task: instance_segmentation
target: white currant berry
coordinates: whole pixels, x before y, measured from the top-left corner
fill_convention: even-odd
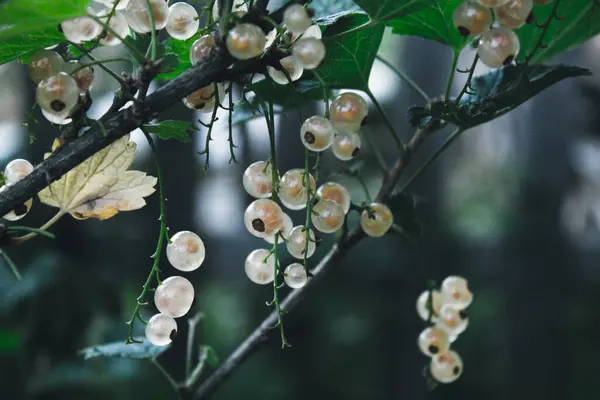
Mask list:
[[[526,20],[517,19],[510,16],[511,15],[505,14],[500,8],[495,10],[496,19],[500,26],[504,28],[513,29],[517,29],[521,27],[526,24]]]
[[[450,305],[458,309],[464,309],[470,305],[473,299],[473,295],[465,278],[458,276],[449,276],[442,282],[440,290],[443,298],[443,303]]]
[[[279,197],[282,204],[290,210],[300,210],[305,209],[309,194],[307,187],[306,177],[303,169],[293,169],[286,172],[281,178],[279,184]],[[308,180],[310,183],[310,191],[313,192],[316,190],[316,183],[313,176],[309,172],[308,176]]]
[[[102,26],[93,19],[87,16],[82,16],[65,21],[60,24],[62,32],[68,41],[78,44],[95,39],[102,33]]]
[[[245,273],[252,282],[262,285],[271,283],[274,279],[275,260],[273,255],[266,249],[258,249],[251,252],[247,257],[245,261]]]
[[[203,35],[193,43],[190,49],[190,60],[193,65],[201,61],[206,59],[210,55],[214,48],[215,40],[213,35]]]
[[[174,38],[180,40],[186,40],[195,35],[199,27],[199,19],[198,14],[195,8],[189,4],[182,2],[172,4],[169,8],[169,14],[167,19],[166,30],[169,35]]]
[[[232,6],[232,13],[234,14],[239,18],[243,17],[248,11],[248,7],[247,0],[234,0]],[[219,0],[216,0],[214,4],[212,12],[213,14],[213,19],[216,23],[220,18],[219,13]]]
[[[289,237],[290,233],[294,227],[292,219],[288,215],[284,213],[283,216],[283,226],[279,232],[280,236],[278,239],[278,244],[284,243]],[[275,235],[265,236],[264,239],[267,243],[274,244],[275,242]]]
[[[476,0],[478,3],[485,7],[490,8],[496,8],[501,6],[507,3],[510,0]]]
[[[320,26],[315,24],[316,25],[312,25],[308,28],[303,33],[299,34],[295,34],[292,36],[292,40],[295,41],[299,39],[306,39],[311,38],[318,39],[322,39],[322,32]]]
[[[156,289],[154,295],[154,303],[158,310],[163,314],[175,318],[183,317],[190,309],[193,303],[195,294],[193,286],[187,279],[180,276],[172,276],[162,281],[160,285]]]
[[[335,157],[343,161],[348,161],[354,158],[359,155],[362,146],[362,142],[358,133],[337,133],[334,138],[332,146],[332,151]]]
[[[15,159],[8,163],[4,171],[4,176],[6,180],[6,184],[10,185],[22,179],[28,175],[33,171],[34,167],[28,160],[22,159]]]
[[[326,53],[326,48],[322,41],[319,39],[308,37],[303,37],[296,42],[295,42],[292,48],[292,52],[303,66],[307,70],[314,70],[319,66],[325,57]]]
[[[455,26],[459,31],[462,36],[478,35],[489,29],[493,19],[490,9],[471,1],[464,1],[453,11],[453,22]]]
[[[304,69],[302,65],[296,57],[292,55],[283,58],[279,61],[281,65],[287,72],[289,76],[290,81],[283,71],[280,71],[271,66],[267,68],[269,76],[278,84],[285,85],[291,82],[297,81],[302,76]]]
[[[52,51],[43,49],[45,50],[40,50],[34,53],[28,64],[28,72],[30,79],[36,83],[55,75],[61,72],[64,67],[64,62],[60,55]]]
[[[81,93],[84,93],[91,89],[94,79],[94,71],[91,66],[87,66],[82,68],[82,64],[77,61],[71,61],[66,64],[65,68],[65,72],[69,73],[76,82],[79,89]]]
[[[103,10],[98,15],[99,19],[105,23],[108,21],[108,26],[111,28],[103,33],[106,34],[99,39],[99,43],[105,46],[116,46],[122,43],[122,39],[126,38],[130,32],[128,23],[123,13],[117,10],[109,19],[110,10]]]
[[[25,217],[31,208],[33,203],[33,199],[28,199],[24,204],[20,205],[2,217],[10,222],[17,221]],[[0,192],[4,191],[7,186],[0,187]]]
[[[308,277],[307,273],[303,265],[298,263],[293,263],[286,268],[284,272],[284,281],[288,287],[294,289],[298,289],[303,287],[307,283]]]
[[[110,10],[112,10],[117,0],[95,0],[96,2],[104,5]],[[122,10],[126,8],[130,0],[119,0],[117,6],[116,5],[116,10]]]
[[[166,0],[131,0],[125,9],[124,15],[131,29],[139,33],[148,33],[152,31],[152,22],[150,16],[151,13],[154,23],[155,30],[160,30],[166,27],[169,11],[169,7]],[[148,11],[148,1],[150,5],[150,14]]]
[[[268,236],[273,236],[283,228],[284,214],[280,206],[272,200],[266,199],[258,199],[250,204],[245,211],[244,216],[244,222],[247,229],[251,234],[262,239]]]
[[[336,202],[341,205],[346,215],[349,212],[351,201],[350,195],[346,188],[339,183],[331,182],[327,182],[320,186],[317,191],[316,195],[319,200],[331,200]]]
[[[251,196],[255,198],[267,198],[271,197],[272,193],[273,176],[272,173],[271,164],[264,161],[260,161],[252,164],[246,169],[243,175],[243,186],[246,192]]]
[[[371,203],[369,206],[370,210],[364,210],[361,215],[360,222],[361,227],[364,233],[372,237],[380,237],[386,234],[393,224],[393,215],[390,209],[386,205],[379,203]]]
[[[68,124],[72,122],[72,119],[67,117],[69,113],[58,113],[58,114],[53,112],[51,113],[45,110],[41,109],[42,115],[50,122],[54,124],[60,125],[64,125]]]
[[[177,334],[177,323],[172,317],[161,314],[157,314],[151,317],[146,326],[145,331],[146,338],[153,344],[157,346],[164,346],[170,344]]]
[[[438,327],[446,331],[449,336],[451,342],[453,342],[459,335],[465,331],[468,325],[468,313],[464,310],[459,310],[448,304],[442,306],[437,323]]]
[[[431,357],[432,356],[445,353],[449,350],[450,344],[448,334],[443,329],[436,327],[428,327],[422,331],[418,339],[418,344],[421,351],[426,355]]]
[[[533,0],[510,0],[508,3],[500,7],[495,10],[498,20],[504,27],[509,28],[516,28],[521,26],[526,23],[532,12],[534,4],[533,5]],[[522,21],[521,25],[512,27],[506,26],[502,24],[501,19],[506,19],[510,21]]]
[[[481,36],[478,47],[478,54],[482,62],[489,67],[494,68],[498,68],[512,63],[519,53],[520,49],[520,44],[518,36],[512,30],[505,28],[492,28]]]
[[[69,75],[65,73],[60,73],[44,80],[39,83],[36,90],[36,101],[40,107],[50,113],[59,114],[68,113],[78,102],[80,92],[76,81]]]
[[[307,248],[306,245],[307,232],[304,226],[296,226],[291,231],[288,237],[286,245],[289,254],[293,257],[299,259],[304,259],[306,248],[306,258],[311,258],[316,249],[316,243],[314,231],[308,227],[309,241]]]
[[[556,0],[534,0],[535,5],[540,6],[546,5],[551,3],[555,1]]]
[[[435,380],[441,383],[451,383],[458,379],[462,373],[463,367],[463,363],[459,355],[454,351],[450,350],[444,354],[440,354],[432,357],[430,367],[430,373]]]
[[[259,56],[263,53],[266,43],[266,37],[264,32],[258,26],[247,23],[242,23],[231,29],[228,34],[226,40],[226,45],[229,52],[234,58],[241,60],[248,60]]]
[[[171,242],[167,247],[166,253],[168,260],[173,267],[181,271],[187,272],[195,270],[201,266],[204,261],[206,253],[205,246],[201,238],[195,233],[188,231],[180,231],[171,237]]]
[[[285,9],[283,17],[283,21],[287,30],[295,34],[299,34],[304,32],[307,28],[311,26],[313,22],[308,13],[305,7],[299,4],[293,4]]]
[[[344,208],[336,202],[329,200],[320,200],[313,208],[313,213],[311,216],[312,222],[315,228],[322,233],[333,233],[342,227],[345,219]]]
[[[332,146],[335,134],[334,128],[331,122],[327,118],[320,116],[313,116],[304,121],[300,131],[301,140],[304,146],[309,150],[316,152],[320,152],[325,150]]]
[[[417,312],[419,316],[422,320],[426,321],[430,320],[430,310],[428,304],[430,295],[430,291],[423,291],[417,300],[416,306]],[[431,315],[431,321],[437,321],[443,304],[442,297],[439,291],[435,290],[431,290],[431,295],[432,307],[433,315]]]
[[[214,112],[214,108],[216,105],[215,84],[212,83],[186,96],[183,100],[184,105],[189,108],[194,109],[199,112],[204,113],[210,113]],[[225,96],[225,87],[221,82],[216,84],[216,89],[218,93],[219,102],[222,103]]]
[[[359,131],[363,121],[368,114],[368,106],[365,100],[357,94],[351,92],[347,92],[336,97],[330,106],[330,118],[335,128],[341,132],[351,132],[355,133]]]

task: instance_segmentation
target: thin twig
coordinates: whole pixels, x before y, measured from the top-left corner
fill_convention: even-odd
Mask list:
[[[405,73],[400,69],[396,67],[391,63],[383,58],[379,55],[376,55],[375,58],[384,64],[413,89],[420,96],[427,102],[431,102],[431,99],[419,85],[414,81]]]

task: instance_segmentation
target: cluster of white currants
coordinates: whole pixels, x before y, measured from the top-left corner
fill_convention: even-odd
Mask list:
[[[4,191],[6,187],[11,185],[22,179],[31,173],[34,168],[30,162],[24,159],[15,159],[8,163],[4,171],[5,185],[0,187],[0,192]],[[22,205],[14,209],[14,210],[3,216],[4,219],[13,222],[22,219],[30,210],[33,203],[33,199],[29,199]]]
[[[481,35],[478,44],[478,55],[483,63],[492,68],[498,68],[511,64],[520,52],[520,41],[513,29],[517,29],[534,19],[533,12],[534,5],[546,5],[555,0],[479,0],[473,1],[467,0],[460,4],[453,13],[453,21],[462,36]],[[493,27],[494,15],[499,27]]]
[[[416,306],[418,314],[423,320],[434,324],[421,332],[418,339],[419,348],[426,355],[431,357],[430,370],[431,376],[440,383],[453,383],[462,373],[463,363],[458,353],[450,349],[450,345],[465,331],[468,325],[468,318],[466,310],[473,300],[473,295],[465,279],[458,276],[449,276],[442,283],[440,290],[425,291],[419,296]]]
[[[171,276],[160,283],[154,293],[154,303],[159,313],[150,318],[145,329],[146,336],[151,343],[158,346],[163,346],[169,344],[177,334],[177,324],[175,319],[184,316],[193,305],[195,297],[194,287],[186,278],[179,276]],[[167,259],[174,268],[184,272],[194,271],[201,266],[205,258],[205,246],[200,237],[191,231],[180,231],[171,237],[166,251]]]

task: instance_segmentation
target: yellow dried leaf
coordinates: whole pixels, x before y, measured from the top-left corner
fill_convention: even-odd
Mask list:
[[[109,218],[121,211],[137,210],[147,204],[143,198],[153,193],[157,182],[156,178],[139,171],[126,171],[133,161],[136,147],[135,143],[129,141],[129,135],[127,135],[92,156],[44,189],[37,194],[43,203],[58,208],[78,219],[96,218],[101,220]]]

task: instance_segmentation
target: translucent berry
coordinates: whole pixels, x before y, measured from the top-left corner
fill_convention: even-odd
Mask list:
[[[425,291],[418,297],[416,305],[418,316],[425,321],[428,321],[430,316],[430,312],[428,304],[430,293],[429,291]],[[431,317],[431,321],[437,321],[443,304],[442,297],[439,291],[435,290],[431,291],[432,303],[432,308],[434,313]]]
[[[104,5],[110,10],[113,8],[115,3],[117,3],[117,0],[95,0],[96,2]],[[120,0],[116,6],[116,10],[121,10],[125,9],[128,4],[130,0]]]
[[[94,71],[91,66],[87,66],[82,68],[82,64],[77,61],[71,61],[65,65],[65,72],[69,73],[76,82],[79,89],[81,93],[87,92],[91,87],[93,83],[94,79]]]
[[[205,246],[201,238],[195,233],[188,231],[180,231],[171,237],[171,242],[166,248],[167,258],[173,267],[181,271],[187,272],[195,270],[201,266],[204,261],[206,253],[205,250]]]
[[[481,36],[478,47],[478,53],[481,60],[484,64],[492,68],[498,68],[512,63],[519,53],[520,49],[520,44],[518,36],[512,30],[505,28],[492,28]]]
[[[292,33],[299,34],[303,32],[312,25],[312,20],[308,14],[306,8],[299,4],[294,4],[288,7],[287,7],[284,13],[283,20],[286,28]]]
[[[342,132],[350,132],[355,133],[359,131],[363,121],[368,113],[368,106],[365,100],[357,94],[351,92],[347,92],[336,97],[330,106],[330,118],[335,128]]]
[[[193,43],[190,49],[190,60],[193,65],[207,58],[213,50],[215,42],[214,36],[210,35],[203,35]]]
[[[129,25],[135,32],[142,33],[148,33],[152,31],[152,24],[148,10],[148,0],[131,0],[125,9],[124,15]],[[151,13],[154,21],[155,30],[160,30],[166,27],[169,11],[169,7],[166,0],[149,0]]]
[[[326,49],[325,46],[321,40],[316,38],[304,36],[294,44],[292,48],[292,52],[297,58],[306,70],[314,70],[319,66],[325,57],[326,53]]]
[[[444,354],[440,354],[431,358],[430,371],[433,378],[440,383],[452,383],[462,375],[463,365],[461,358],[455,351],[449,351]]]
[[[97,22],[91,18],[86,16],[82,16],[65,21],[61,23],[61,28],[62,32],[68,41],[79,44],[86,41],[90,41],[98,37],[102,32],[102,26]]]
[[[473,299],[473,295],[469,287],[466,279],[458,276],[449,276],[441,284],[441,291],[444,304],[450,305],[458,309],[463,309],[469,306]]]
[[[76,81],[69,75],[65,73],[60,73],[44,80],[39,83],[36,92],[36,100],[40,107],[50,113],[59,114],[68,113],[78,102],[80,92]]]
[[[478,3],[485,7],[490,8],[496,8],[501,6],[507,3],[510,0],[476,0]]]
[[[280,231],[280,236],[278,239],[278,244],[284,243],[289,237],[290,233],[293,228],[293,222],[289,215],[284,213],[283,216],[283,225]],[[275,242],[275,235],[273,235],[264,237],[264,239],[267,243],[274,244]]]
[[[316,195],[319,200],[331,200],[336,202],[341,205],[346,215],[349,212],[351,201],[350,195],[346,188],[339,183],[331,182],[327,182],[320,186],[317,191]]]
[[[286,268],[284,272],[284,281],[288,287],[294,289],[298,289],[304,287],[308,279],[307,273],[303,265],[298,263],[293,263]]]
[[[450,338],[450,341],[465,331],[468,325],[468,316],[465,310],[459,310],[450,305],[443,305],[440,311],[437,326],[446,331]]]
[[[316,25],[312,25],[308,28],[303,33],[299,34],[295,34],[291,37],[293,41],[300,39],[306,39],[311,38],[318,39],[322,39],[322,33],[321,29],[318,25],[314,24]]]
[[[369,205],[370,209],[362,212],[360,222],[361,227],[364,233],[372,237],[380,237],[386,234],[393,224],[393,215],[390,209],[386,205],[379,203],[373,203]]]
[[[514,20],[517,21],[521,21],[525,23],[531,14],[534,5],[532,0],[510,0],[508,3],[496,9],[496,14],[500,22],[500,17],[498,17],[498,13],[502,16],[501,18]]]
[[[449,350],[450,344],[448,336],[446,332],[440,328],[436,327],[429,327],[424,330],[420,333],[418,340],[418,344],[420,349],[424,354],[428,356],[432,356],[445,353]]]
[[[362,146],[362,142],[359,135],[356,133],[337,133],[334,138],[332,146],[332,150],[335,157],[343,161],[348,161],[354,158],[359,155]]]
[[[295,226],[291,231],[288,238],[286,245],[288,251],[291,256],[298,259],[304,259],[305,249],[307,249],[306,254],[306,258],[310,258],[314,253],[316,249],[316,244],[314,231],[309,228],[309,239],[308,248],[306,248],[306,239],[307,233],[304,226]]]
[[[279,197],[282,204],[290,210],[300,210],[305,208],[308,199],[309,191],[308,192],[306,178],[303,169],[293,169],[288,171],[281,177],[279,185]],[[309,173],[307,178],[310,182],[310,189],[313,193],[316,189],[316,183],[313,176]]]
[[[323,233],[333,233],[342,227],[345,219],[344,208],[336,202],[329,200],[320,200],[313,208],[314,212],[311,217],[314,227],[319,231]]]
[[[102,36],[99,43],[105,46],[115,46],[121,44],[123,39],[129,35],[129,26],[123,13],[117,10],[110,19],[109,26],[111,29],[104,32],[105,36]],[[108,15],[111,10],[104,10],[98,14],[99,19],[105,23],[108,21]],[[122,2],[118,4],[121,5]]]
[[[30,79],[36,83],[55,75],[61,72],[64,66],[64,62],[60,55],[50,50],[39,50],[32,56],[28,64],[28,72]]]
[[[244,216],[244,222],[246,227],[251,234],[260,238],[264,238],[268,236],[272,236],[283,228],[284,218],[284,214],[280,206],[272,200],[266,199],[258,199],[250,204],[245,211]]]
[[[271,78],[277,83],[281,85],[285,85],[291,82],[297,81],[302,75],[304,70],[302,65],[296,57],[292,55],[283,58],[279,61],[282,66],[287,72],[289,76],[290,81],[283,71],[277,71],[273,66],[268,66],[268,73]]]
[[[180,276],[172,276],[162,281],[160,285],[155,289],[154,298],[155,305],[162,314],[175,318],[183,317],[190,309],[194,300],[195,295],[193,286],[187,279]]]
[[[500,8],[496,10],[496,19],[501,27],[511,29],[516,29],[521,27],[526,24],[526,20],[516,19],[505,13]]]
[[[45,110],[41,109],[42,115],[50,122],[54,124],[63,125],[64,125],[68,124],[72,122],[72,119],[67,117],[69,113],[63,113],[57,114],[55,113],[51,113]]]
[[[478,4],[470,1],[464,1],[457,7],[453,13],[453,22],[455,26],[459,31],[462,36],[478,35],[489,29],[493,19],[491,10]]]
[[[248,11],[248,7],[247,0],[234,0],[232,7],[232,12],[239,18],[243,17]],[[219,11],[219,0],[216,0],[214,4],[212,12],[213,14],[213,19],[216,23],[220,18]]]
[[[332,146],[334,138],[335,131],[331,122],[327,118],[320,116],[313,116],[304,121],[300,131],[301,140],[304,146],[308,149],[315,152],[320,152],[325,150]]]
[[[22,179],[33,171],[34,167],[30,162],[24,159],[15,159],[8,163],[4,171],[4,175],[6,180],[6,184],[9,185],[14,183]]]
[[[183,99],[183,102],[186,107],[190,108],[202,113],[213,113],[216,105],[215,88],[215,84],[212,83],[194,92]],[[222,102],[225,96],[225,86],[221,83],[216,83],[216,89],[218,92],[219,101]]]
[[[274,278],[274,264],[275,262],[274,257],[267,249],[257,249],[250,253],[245,260],[245,273],[252,282],[263,285],[271,283]]]
[[[235,58],[241,60],[248,60],[260,56],[264,50],[266,42],[266,37],[264,32],[256,25],[245,23],[243,23],[236,26],[229,31],[226,41],[227,48],[230,54]]]
[[[170,344],[177,334],[177,323],[172,317],[161,314],[157,314],[150,318],[145,329],[145,334],[148,340],[153,344],[157,346],[164,346]]]
[[[183,2],[173,3],[169,8],[169,13],[166,26],[167,33],[172,37],[179,40],[186,40],[195,35],[199,27],[199,20],[197,10],[192,6]]]
[[[551,3],[555,1],[556,0],[534,0],[535,5],[540,6],[546,5]]]
[[[264,161],[260,161],[252,164],[246,169],[243,175],[243,186],[246,192],[251,196],[255,198],[269,198],[272,194],[272,173],[271,164]]]

